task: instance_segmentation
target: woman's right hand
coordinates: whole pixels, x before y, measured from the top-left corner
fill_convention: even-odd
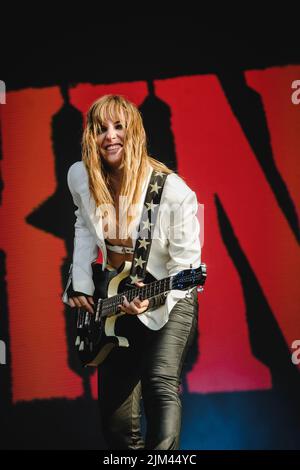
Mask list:
[[[94,301],[92,296],[80,295],[81,296],[77,296],[69,297],[68,302],[71,308],[77,307],[80,308],[84,308],[88,311],[93,314],[94,312],[93,308],[91,304],[95,305],[94,304]]]

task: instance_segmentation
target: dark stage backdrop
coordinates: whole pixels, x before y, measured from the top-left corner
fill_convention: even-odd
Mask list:
[[[262,59],[255,65],[250,57],[249,64],[237,67],[231,63],[206,69],[183,62],[182,67],[165,68],[160,74],[156,63],[137,65],[123,74],[114,69],[109,78],[105,71],[103,78],[92,69],[89,77],[66,67],[62,78],[22,80],[15,77],[7,81],[6,104],[1,104],[1,187],[0,278],[1,288],[0,334],[2,353],[6,345],[6,364],[0,364],[2,425],[0,447],[5,448],[60,448],[105,449],[96,402],[97,389],[95,372],[81,370],[73,345],[74,324],[72,311],[60,301],[72,255],[73,241],[74,207],[66,183],[66,173],[71,164],[80,159],[80,139],[86,111],[95,99],[107,93],[122,94],[138,105],[142,113],[149,140],[149,153],[177,171],[193,189],[204,208],[204,218],[201,222],[202,259],[208,266],[208,278],[204,294],[199,294],[199,333],[190,351],[184,372],[181,393],[183,405],[181,449],[300,449],[300,379],[296,339],[300,346],[299,286],[299,198],[300,105],[292,96],[292,83],[300,77],[300,62]]]

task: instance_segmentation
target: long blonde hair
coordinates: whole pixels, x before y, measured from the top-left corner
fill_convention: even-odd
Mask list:
[[[82,142],[82,160],[88,172],[90,192],[95,201],[96,207],[110,205],[115,205],[111,192],[109,174],[105,168],[100,154],[98,149],[97,138],[99,127],[103,125],[107,119],[116,120],[120,121],[125,130],[123,150],[123,156],[124,170],[120,193],[126,199],[127,223],[130,223],[131,216],[129,214],[131,205],[138,204],[141,196],[143,183],[147,174],[149,164],[154,170],[163,172],[169,174],[174,172],[164,164],[147,154],[146,134],[144,128],[141,115],[137,107],[123,96],[110,94],[103,96],[95,101],[88,110],[86,126],[83,133]]]

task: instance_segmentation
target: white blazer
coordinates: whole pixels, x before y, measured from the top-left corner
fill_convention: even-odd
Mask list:
[[[183,180],[176,173],[168,174],[163,190],[154,231],[147,269],[157,280],[175,274],[184,269],[200,267],[200,227],[197,217],[198,204],[196,195]],[[64,303],[68,303],[67,290],[71,282],[75,291],[83,292],[89,295],[93,295],[95,287],[92,279],[92,269],[91,264],[98,256],[98,248],[102,253],[103,259],[102,270],[107,265],[107,252],[99,207],[95,212],[95,202],[89,191],[88,174],[83,161],[78,161],[69,168],[67,176],[67,183],[77,209],[75,211],[76,218],[74,240],[73,259],[66,287],[62,297]],[[170,312],[179,299],[185,297],[187,291],[171,290],[167,296],[165,304],[154,310],[139,314],[138,318],[151,329],[156,330],[160,329],[168,320]],[[147,177],[144,182],[142,194],[136,213],[135,225],[137,230],[142,213],[143,204],[151,174],[152,167],[149,166]],[[132,233],[133,247],[138,234]]]

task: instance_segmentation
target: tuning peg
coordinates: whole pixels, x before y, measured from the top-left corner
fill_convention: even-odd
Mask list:
[[[79,352],[80,351],[84,350],[84,341],[81,341],[79,348]]]
[[[76,337],[75,346],[81,345],[80,344],[80,336],[78,336]]]

